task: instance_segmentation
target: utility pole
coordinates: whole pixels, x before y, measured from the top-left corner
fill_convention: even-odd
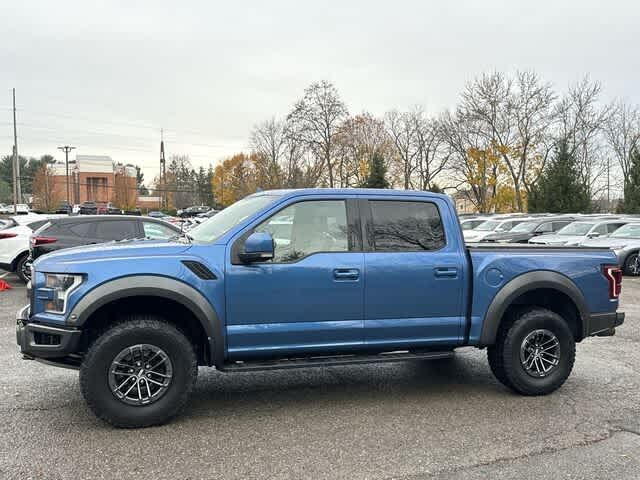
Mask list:
[[[166,210],[167,206],[166,180],[166,164],[164,147],[163,136],[163,129],[161,129],[160,157],[160,182],[159,182],[162,187],[161,192],[161,208]]]
[[[17,140],[16,117],[15,88],[14,87],[12,91],[13,95],[13,121],[14,137],[13,160],[13,172],[14,180],[13,184],[14,206],[14,214],[17,214],[17,204],[21,202],[22,197],[20,179],[20,169]]]
[[[610,159],[611,158],[607,157],[607,213],[611,213],[610,210],[610,205],[611,207],[610,200]]]
[[[67,208],[69,213],[71,213],[70,193],[69,174],[69,164],[68,155],[70,151],[76,148],[76,147],[66,145],[66,146],[57,147],[58,149],[65,152],[66,177],[66,188]]]

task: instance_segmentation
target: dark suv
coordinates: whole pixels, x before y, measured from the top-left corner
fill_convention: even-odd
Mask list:
[[[129,239],[168,239],[180,234],[181,230],[177,227],[165,221],[147,217],[137,217],[118,215],[96,216],[77,216],[52,219],[35,231],[31,238],[29,264],[40,256],[60,249]]]

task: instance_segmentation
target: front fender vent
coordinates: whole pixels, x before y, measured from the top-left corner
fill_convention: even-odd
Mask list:
[[[204,265],[197,261],[188,260],[184,260],[181,262],[195,274],[195,275],[204,280],[213,280],[217,279],[216,275]]]

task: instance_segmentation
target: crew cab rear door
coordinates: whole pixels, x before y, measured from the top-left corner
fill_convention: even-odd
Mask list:
[[[447,346],[459,344],[463,336],[466,259],[460,240],[459,227],[446,203],[440,198],[407,197],[391,198],[360,200],[360,212],[366,224],[364,239],[365,261],[365,345],[395,348],[430,346]],[[443,220],[448,220],[446,229]]]

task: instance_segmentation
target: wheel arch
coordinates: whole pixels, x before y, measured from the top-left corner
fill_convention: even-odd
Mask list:
[[[166,277],[150,275],[124,277],[109,281],[98,286],[84,295],[69,312],[68,323],[79,328],[88,328],[96,319],[99,313],[125,305],[142,312],[150,311],[162,313],[162,306],[174,306],[184,309],[183,312],[189,312],[194,320],[196,328],[200,328],[204,336],[205,347],[204,360],[208,365],[221,365],[224,359],[224,339],[222,327],[218,314],[212,305],[199,291],[180,281]],[[182,321],[175,319],[167,319],[179,327],[192,326],[189,319],[183,317]],[[159,301],[150,307],[144,306],[145,301]],[[126,313],[116,308],[116,312]]]
[[[480,337],[480,346],[494,345],[499,327],[509,309],[519,305],[537,305],[548,308],[560,314],[569,322],[577,341],[585,337],[585,330],[588,317],[588,309],[583,294],[571,279],[557,272],[544,270],[525,273],[513,279],[503,286],[497,293],[489,306],[485,315]]]

